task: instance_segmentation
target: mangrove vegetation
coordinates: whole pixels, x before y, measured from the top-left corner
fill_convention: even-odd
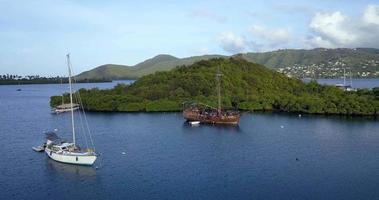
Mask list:
[[[201,102],[213,106],[217,105],[217,96],[215,76],[218,66],[223,75],[221,83],[222,91],[222,104],[224,108],[251,111],[278,111],[317,114],[364,115],[379,115],[379,88],[360,90],[353,92],[344,91],[333,86],[320,85],[315,80],[305,84],[300,80],[291,78],[258,64],[249,62],[238,56],[229,58],[218,58],[200,61],[188,66],[178,66],[170,71],[160,72],[144,76],[130,85],[119,84],[112,89],[101,90],[97,88],[79,90],[84,109],[91,111],[146,112],[169,111],[182,111],[182,102],[191,101]],[[61,96],[52,96],[50,103],[52,107],[61,103]],[[66,93],[65,98],[69,98]]]

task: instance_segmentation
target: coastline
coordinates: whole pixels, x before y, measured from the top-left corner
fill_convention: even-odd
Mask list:
[[[0,85],[24,85],[39,84],[66,84],[69,82],[65,81],[64,81],[61,83],[59,79],[59,81],[55,80],[54,81],[48,80],[25,80],[23,81],[13,80],[11,81],[0,81]],[[88,81],[78,81],[75,83],[101,83],[112,82],[112,80],[92,80]]]
[[[292,112],[290,112],[282,110],[248,110],[238,109],[238,111],[242,114],[240,115],[255,113],[274,114],[278,114],[298,116],[300,115],[300,117],[305,116],[314,116],[337,117],[358,118],[368,118],[370,119],[379,117],[379,113],[373,114],[362,114],[350,113],[346,114],[340,113],[309,113],[296,111]],[[85,109],[86,112],[95,113],[111,113],[109,114],[118,113],[137,113],[135,114],[144,113],[155,114],[174,113],[178,113],[182,114],[183,110],[173,110],[169,111],[165,110],[155,111],[157,110],[151,111],[142,110],[136,111],[111,111],[93,110],[89,110]]]

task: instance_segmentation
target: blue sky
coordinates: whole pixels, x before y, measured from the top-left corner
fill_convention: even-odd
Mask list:
[[[21,1],[14,0],[4,1],[0,0],[1,13],[0,18],[0,74],[6,73],[24,75],[38,74],[43,75],[66,75],[65,54],[70,51],[75,72],[78,73],[106,63],[133,65],[146,59],[162,53],[183,57],[207,54],[220,54],[229,55],[241,52],[260,52],[286,48],[345,47],[370,47],[379,48],[379,1],[331,1],[321,0],[313,2],[304,0],[290,1],[261,1],[245,0],[223,1],[165,1],[161,0],[149,1],[98,1],[94,0],[72,1],[49,0]]]

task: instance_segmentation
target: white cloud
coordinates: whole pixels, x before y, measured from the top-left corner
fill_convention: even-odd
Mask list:
[[[221,23],[225,23],[227,20],[228,19],[224,16],[219,15],[209,10],[205,9],[198,9],[200,10],[195,10],[191,12],[189,16],[192,17],[199,18],[203,18],[215,21]]]
[[[221,33],[218,37],[218,41],[220,44],[223,50],[233,54],[237,53],[246,52],[247,50],[260,51],[265,51],[272,50],[280,48],[286,48],[288,44],[292,41],[292,36],[289,30],[284,28],[271,29],[261,26],[254,25],[249,29],[249,33],[250,33],[248,38],[241,36],[236,35],[232,32],[225,32]]]
[[[252,35],[258,38],[270,43],[270,45],[275,46],[280,44],[287,43],[292,39],[291,36],[289,29],[280,28],[276,29],[270,29],[262,26],[254,25],[249,30]]]
[[[293,38],[291,33],[289,29],[287,28],[275,28],[275,29],[257,25],[255,25],[250,28],[249,27],[249,32],[252,37],[252,39],[249,43],[252,50],[257,51],[264,51],[275,50],[279,48],[288,48],[288,46],[291,42]]]
[[[225,32],[219,35],[218,40],[224,50],[231,53],[235,53],[244,52],[248,50],[261,51],[267,51],[288,48],[312,48],[316,47],[335,48],[349,48],[364,47],[379,48],[379,5],[367,5],[360,15],[352,16],[340,11],[330,12],[317,12],[312,16],[308,25],[307,33],[297,32],[293,33],[291,28],[279,27],[274,28],[256,25],[252,26],[247,30],[249,34],[245,34],[247,38],[236,35],[232,32]]]
[[[379,6],[369,5],[364,11],[362,15],[358,17],[350,17],[338,11],[331,13],[316,13],[312,19],[309,25],[312,34],[308,41],[312,47],[327,47],[331,48],[336,47],[379,47]]]
[[[363,15],[363,21],[368,24],[374,24],[379,25],[379,6],[375,5],[368,5]]]
[[[308,48],[312,48],[316,46],[318,47],[331,48],[337,47],[334,44],[327,40],[324,40],[322,37],[318,36],[313,36],[303,41],[306,47]]]
[[[316,34],[320,35],[318,40],[326,40],[332,43],[340,45],[346,45],[352,43],[356,38],[356,37],[347,23],[348,21],[348,17],[344,15],[340,12],[335,12],[330,14],[326,13],[317,13],[312,19],[309,26]]]
[[[236,53],[240,53],[245,51],[248,47],[248,43],[245,39],[244,37],[238,36],[236,35],[232,32],[222,32],[218,37],[218,41],[220,44],[223,50],[227,51],[227,52],[235,54]]]

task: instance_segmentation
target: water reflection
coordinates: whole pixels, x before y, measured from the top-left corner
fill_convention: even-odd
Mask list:
[[[206,124],[192,125],[185,121],[184,123],[183,121],[183,129],[191,130],[195,130],[199,128],[210,128],[214,129],[218,131],[226,131],[229,133],[242,133],[242,130],[239,125],[234,125],[216,124]]]
[[[47,158],[47,167],[48,169],[56,172],[63,175],[73,175],[83,177],[94,177],[96,176],[97,170],[94,168],[90,166],[84,166],[67,164],[61,163]]]

